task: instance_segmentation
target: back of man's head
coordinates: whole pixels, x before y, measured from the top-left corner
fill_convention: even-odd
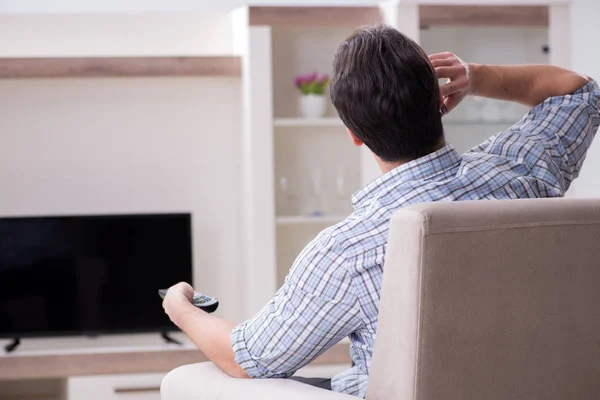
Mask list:
[[[443,135],[443,131],[440,114],[439,87],[435,72],[427,56],[419,45],[395,29],[384,25],[359,29],[340,45],[335,55],[333,76],[329,88],[331,99],[346,127],[374,153],[384,161],[391,162],[410,160],[423,156],[435,150]]]

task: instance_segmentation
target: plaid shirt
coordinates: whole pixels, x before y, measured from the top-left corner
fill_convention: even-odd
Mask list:
[[[280,378],[287,377],[348,335],[351,343],[350,352],[356,366],[332,378],[332,390],[362,397],[366,396],[369,373],[377,327],[380,293],[390,217],[400,208],[421,202],[484,199],[513,199],[563,196],[572,181],[577,177],[586,153],[600,122],[600,88],[593,81],[571,95],[550,98],[533,109],[507,131],[499,133],[461,157],[450,144],[433,153],[402,165],[380,177],[353,196],[354,213],[342,222],[321,232],[298,256],[283,284],[274,297],[254,318],[234,328],[231,339],[237,362],[252,378]]]

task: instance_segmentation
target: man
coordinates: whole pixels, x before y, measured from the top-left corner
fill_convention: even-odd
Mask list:
[[[494,66],[466,64],[451,53],[434,54],[428,58],[417,44],[393,28],[378,26],[360,29],[341,44],[335,56],[330,92],[331,98],[355,145],[367,145],[384,174],[353,196],[354,213],[342,222],[321,232],[300,254],[275,297],[252,319],[236,327],[214,316],[198,312],[189,302],[193,290],[188,284],[179,284],[170,289],[164,303],[165,309],[171,318],[217,366],[232,377],[273,378],[288,377],[343,338],[349,336],[354,366],[319,386],[365,398],[376,332],[380,293],[390,217],[400,208],[420,202],[483,199],[512,199],[563,196],[577,175],[600,122],[600,90],[596,83],[574,72],[551,66]],[[467,94],[518,102],[533,109],[515,125],[461,156],[445,140],[440,117],[458,105]],[[448,82],[439,87],[437,78],[446,78]]]

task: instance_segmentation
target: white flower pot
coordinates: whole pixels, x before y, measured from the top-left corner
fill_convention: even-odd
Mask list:
[[[309,94],[301,96],[300,101],[301,114],[304,118],[313,119],[321,118],[325,115],[327,103],[326,97],[322,95]]]

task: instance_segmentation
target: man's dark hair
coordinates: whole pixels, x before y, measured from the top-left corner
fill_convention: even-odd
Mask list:
[[[418,44],[392,27],[384,25],[361,28],[355,32],[339,46],[334,59],[333,74],[329,88],[331,99],[339,115],[346,127],[374,153],[383,160],[389,162],[415,159],[436,150],[443,133],[440,112],[438,81],[434,70],[427,56]]]

